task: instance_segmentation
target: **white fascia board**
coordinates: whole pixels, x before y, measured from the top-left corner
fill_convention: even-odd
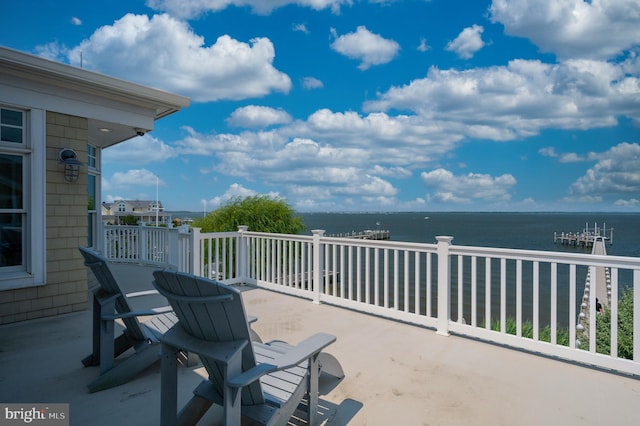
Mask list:
[[[6,104],[26,108],[39,108],[50,111],[125,125],[149,130],[153,130],[156,117],[154,110],[146,109],[128,104],[118,104],[111,101],[104,100],[100,103],[98,99],[84,95],[67,91],[66,93],[51,93],[45,88],[26,88],[7,85],[8,80],[0,82],[1,101]]]
[[[136,105],[145,109],[154,109],[154,119],[161,118],[188,106],[190,102],[188,98],[157,89],[145,86],[56,62],[10,49],[0,47],[0,73],[5,77],[12,75],[25,82],[39,82],[51,88],[56,88],[63,93],[69,90],[76,93],[83,93],[91,97],[114,101],[123,104]]]

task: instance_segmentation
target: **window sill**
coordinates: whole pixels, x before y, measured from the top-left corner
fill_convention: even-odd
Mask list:
[[[22,271],[17,271],[15,272],[0,272],[0,291],[4,291],[17,289],[24,288],[42,286],[46,283],[42,282],[35,282],[35,279],[33,275]]]

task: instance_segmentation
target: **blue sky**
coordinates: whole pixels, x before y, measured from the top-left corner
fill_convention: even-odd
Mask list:
[[[640,3],[636,0],[166,0],[93,2],[70,0],[49,1],[21,0],[3,11],[2,45],[73,65],[88,69],[190,97],[192,106],[156,123],[155,131],[103,151],[103,200],[155,198],[157,176],[160,199],[168,210],[210,211],[232,196],[266,194],[284,197],[297,211],[640,211]]]

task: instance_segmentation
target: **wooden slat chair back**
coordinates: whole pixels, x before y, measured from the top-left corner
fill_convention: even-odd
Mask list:
[[[100,294],[95,295],[100,298],[106,298],[113,297],[115,304],[115,311],[119,314],[130,313],[132,310],[108,266],[108,261],[104,257],[93,251],[84,247],[78,247],[85,260],[85,265],[90,268],[100,286],[96,291]],[[146,341],[146,336],[141,327],[139,320],[135,317],[125,317],[121,319],[125,326],[125,332],[129,337],[135,341]]]
[[[177,323],[177,318],[169,307],[164,307],[142,311],[133,311],[110,269],[107,261],[103,256],[88,248],[78,247],[85,261],[85,265],[91,270],[99,285],[93,292],[93,332],[92,353],[81,361],[86,366],[100,366],[100,376],[88,385],[89,391],[94,392],[126,383],[145,369],[160,359],[160,344],[159,337]],[[124,328],[121,335],[115,337],[115,320],[122,321]],[[125,352],[132,347],[136,352],[122,360],[117,358]],[[187,362],[189,361],[187,353],[180,356]],[[146,317],[142,323],[138,318],[142,316]],[[155,291],[138,293],[141,294],[150,293]]]
[[[251,341],[252,337],[239,291],[229,286],[219,283],[212,285],[187,274],[160,274],[154,273],[156,287],[160,293],[166,296],[185,331],[195,338],[211,342]],[[224,364],[210,358],[200,357],[202,364],[214,379],[215,390],[222,401],[224,393]],[[259,382],[255,382],[242,390],[242,405],[255,405],[264,403],[263,393]],[[247,370],[256,365],[256,360],[252,345],[248,343],[244,348],[242,354],[242,370]],[[221,297],[220,302],[198,303],[189,297],[196,297],[203,301],[211,297]]]
[[[222,283],[189,274],[166,270],[154,272],[154,286],[170,303],[179,319],[178,323],[163,336],[161,417],[163,425],[178,424],[196,424],[213,402],[224,406],[225,425],[238,425],[242,414],[261,424],[286,424],[306,395],[307,399],[306,406],[309,424],[316,424],[318,401],[318,380],[320,369],[318,358],[322,350],[335,341],[335,336],[319,332],[295,346],[287,345],[280,342],[268,343],[251,342],[251,335],[240,291]],[[175,354],[177,350],[188,350],[198,354],[209,376],[194,391],[194,395],[178,415],[177,410],[177,374],[175,368]]]

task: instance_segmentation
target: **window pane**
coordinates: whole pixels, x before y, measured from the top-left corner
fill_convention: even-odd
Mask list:
[[[4,213],[0,213],[0,267],[13,266],[22,265],[23,249],[23,243],[22,239],[23,235],[22,228],[22,214]]]
[[[22,179],[23,161],[23,157],[14,155],[0,154],[0,208],[5,209],[22,209],[23,205],[23,184]]]
[[[95,211],[96,209],[95,203],[96,197],[96,176],[94,175],[89,174],[88,177],[88,210],[91,211]]]
[[[88,146],[88,166],[91,167],[95,168],[96,166],[96,150],[95,146],[89,145]]]
[[[0,140],[7,142],[23,143],[23,113],[20,111],[16,111],[4,109],[1,109],[0,116]]]
[[[22,129],[2,126],[0,134],[0,139],[5,142],[22,143]]]
[[[17,111],[5,109],[1,110],[0,120],[1,124],[22,127],[22,111]]]

